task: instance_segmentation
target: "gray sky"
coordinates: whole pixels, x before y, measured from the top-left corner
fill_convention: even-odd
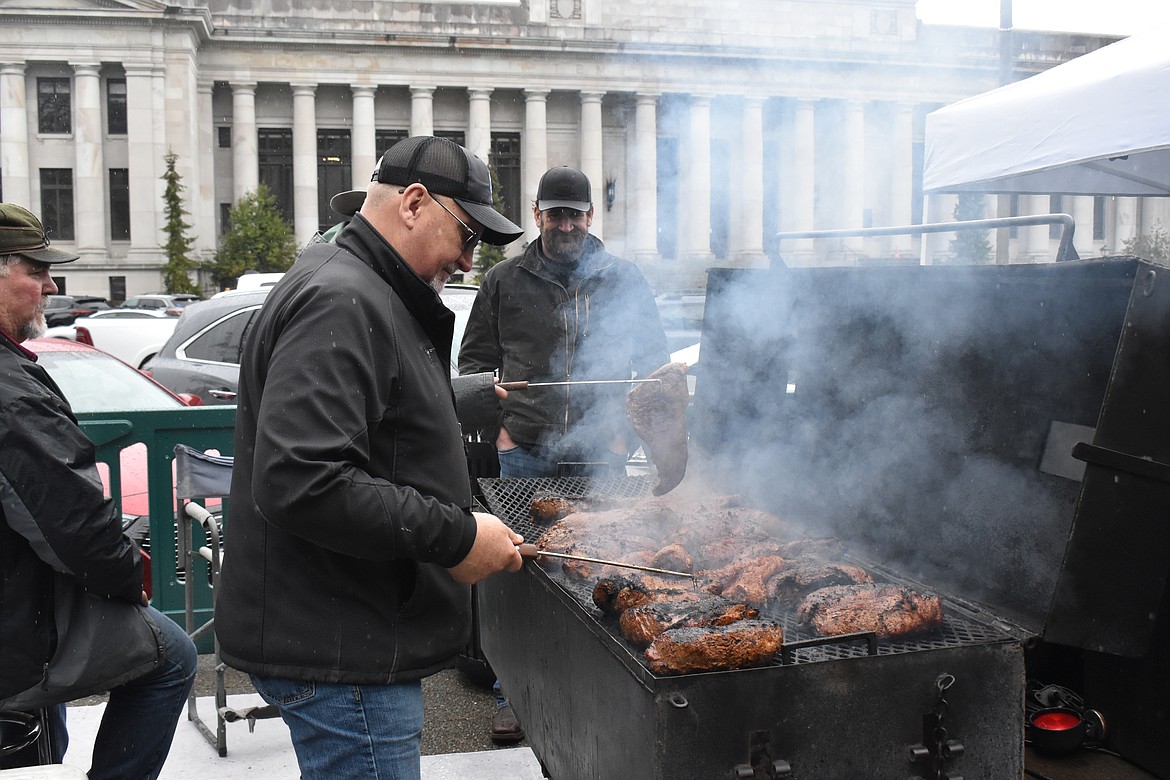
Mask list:
[[[1157,26],[1170,24],[1170,2],[1166,0],[1013,0],[1012,28],[1124,35],[1128,35]],[[999,24],[1000,0],[918,0],[918,15],[924,22],[934,24],[954,24],[997,28]]]

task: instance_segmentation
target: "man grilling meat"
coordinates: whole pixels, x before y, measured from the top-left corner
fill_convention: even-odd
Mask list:
[[[549,169],[540,179],[532,215],[541,234],[521,256],[501,262],[486,273],[472,308],[459,355],[460,374],[498,371],[501,381],[527,380],[532,382],[629,379],[633,374],[644,378],[669,361],[667,343],[650,286],[635,265],[608,252],[600,240],[588,233],[593,215],[590,182],[583,172],[566,165]],[[553,477],[577,473],[624,475],[627,457],[637,444],[626,415],[626,385],[573,385],[512,391],[500,404],[497,429],[486,433],[497,445],[501,477]],[[497,742],[521,739],[524,734],[501,696],[491,736]]]

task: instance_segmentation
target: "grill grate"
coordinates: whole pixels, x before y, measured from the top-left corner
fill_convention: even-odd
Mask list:
[[[647,477],[564,477],[559,478],[503,479],[480,478],[479,482],[488,509],[528,541],[533,542],[548,526],[535,523],[530,516],[530,503],[534,498],[601,499],[633,499],[651,496],[652,481]],[[1011,640],[1008,635],[962,614],[953,604],[944,605],[945,622],[939,631],[920,636],[878,641],[877,655],[889,655],[974,645]],[[864,642],[848,642],[800,648],[792,651],[790,665],[864,657],[869,653]],[[592,583],[579,583],[542,567],[548,578],[574,597],[584,610],[601,623],[606,619],[592,602]],[[814,639],[819,636],[800,628],[794,612],[773,610],[766,615],[782,625],[786,644]],[[609,632],[640,658],[642,654],[626,642],[615,628]],[[782,665],[779,655],[773,664]]]

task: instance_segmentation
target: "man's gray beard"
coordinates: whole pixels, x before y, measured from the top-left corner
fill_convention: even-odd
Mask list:
[[[21,341],[24,341],[41,337],[47,332],[47,326],[43,312],[38,312],[33,319],[25,323],[18,335]]]
[[[429,285],[437,294],[441,294],[441,293],[445,286],[447,278],[443,278],[441,273],[430,280]]]

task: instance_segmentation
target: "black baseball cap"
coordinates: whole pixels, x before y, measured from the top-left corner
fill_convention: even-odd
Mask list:
[[[484,228],[481,238],[486,243],[505,246],[520,237],[523,230],[494,210],[490,174],[486,164],[463,147],[449,140],[432,136],[414,136],[398,142],[385,152],[371,180],[386,184],[406,186],[417,182],[422,184],[433,193],[451,197],[477,222]]]
[[[546,171],[539,181],[536,198],[538,210],[543,211],[555,208],[569,208],[587,212],[592,208],[591,187],[587,176],[580,170],[567,166],[557,166]]]
[[[78,255],[50,248],[50,243],[40,220],[28,210],[16,204],[0,203],[0,255],[18,254],[34,261],[49,264],[67,263],[78,259]]]

